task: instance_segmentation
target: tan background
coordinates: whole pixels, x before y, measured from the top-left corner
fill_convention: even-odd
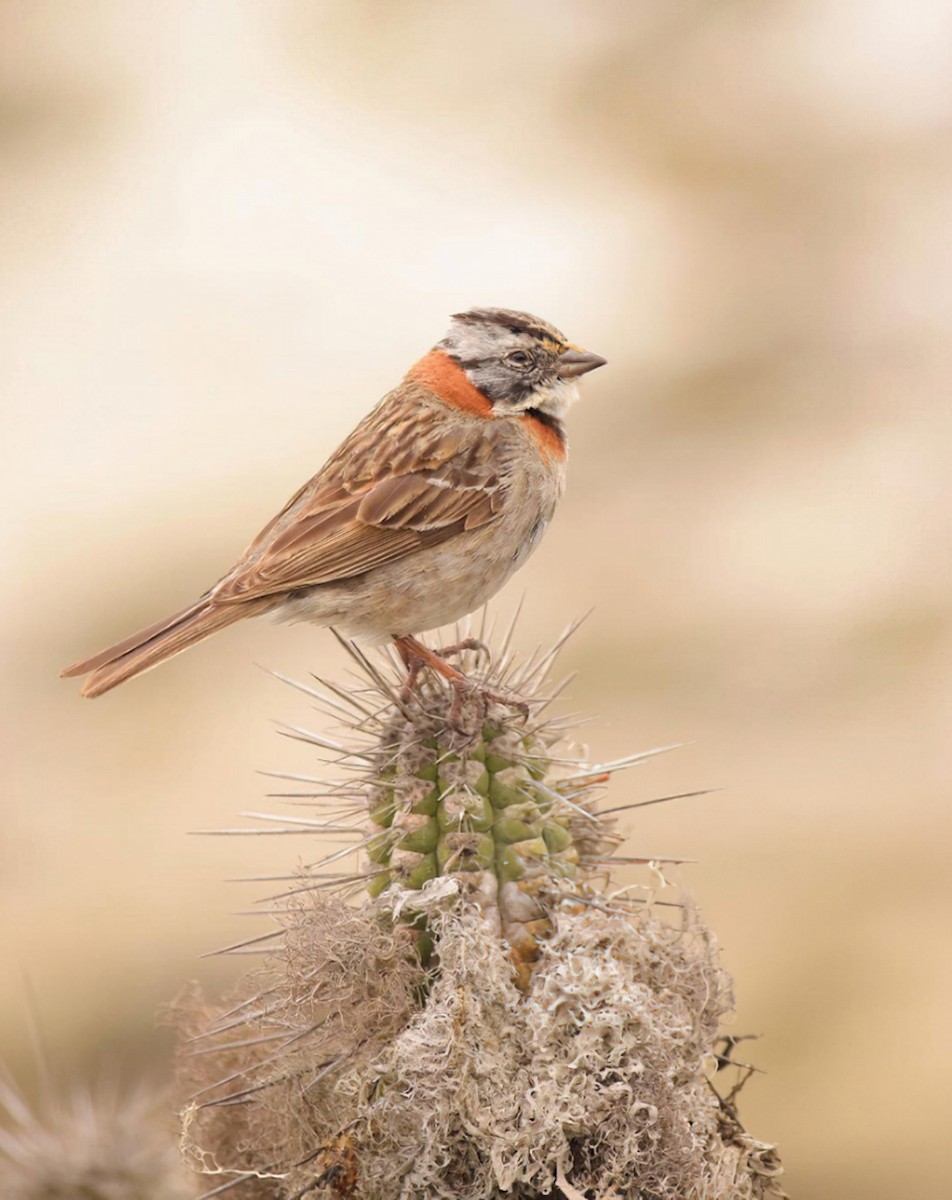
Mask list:
[[[700,859],[687,874],[737,982],[739,1032],[762,1032],[744,1112],[754,1133],[781,1143],[794,1196],[851,1200],[946,1194],[950,1098],[949,809],[952,628],[949,611],[950,440],[952,13],[946,4],[834,0],[479,4],[26,0],[0,4],[0,387],[3,409],[3,834],[0,850],[3,1057],[28,1076],[26,979],[55,1059],[79,1071],[119,1058],[131,1078],[167,1054],[151,1014],[189,976],[225,980],[231,966],[196,959],[245,928],[231,913],[261,893],[223,885],[223,877],[293,862],[299,848],[187,837],[266,803],[259,768],[308,769],[308,755],[274,736],[271,718],[307,723],[307,702],[255,668],[257,662],[300,676],[344,667],[329,634],[250,623],[97,703],[82,703],[57,668],[197,595],[462,306],[496,303],[536,311],[610,359],[573,415],[571,491],[541,551],[497,602],[505,614],[526,590],[525,648],[595,604],[597,610],[567,652],[574,708],[600,716],[586,733],[596,758],[682,739],[693,743],[616,785],[619,801],[714,784],[718,795],[642,813],[631,846]]]

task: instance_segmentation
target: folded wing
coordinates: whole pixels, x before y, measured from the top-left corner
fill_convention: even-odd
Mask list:
[[[423,420],[384,429],[358,427],[349,442],[261,533],[234,569],[211,591],[215,603],[230,604],[317,585],[344,581],[497,519],[506,493],[500,469],[505,467],[481,423],[440,436]],[[357,476],[344,469],[357,461],[364,468]],[[412,456],[406,453],[407,442],[415,447]]]

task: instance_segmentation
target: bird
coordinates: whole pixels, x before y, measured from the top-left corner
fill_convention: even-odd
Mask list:
[[[80,694],[96,698],[244,617],[269,614],[286,621],[308,621],[360,640],[392,641],[407,670],[406,695],[424,667],[436,671],[454,688],[454,706],[474,684],[447,660],[454,651],[479,646],[472,640],[439,650],[429,649],[417,635],[466,617],[494,595],[537,547],[564,490],[567,454],[564,416],[579,396],[578,379],[607,361],[571,342],[557,328],[529,313],[502,308],[476,308],[453,315],[448,331],[358,425],[322,467],[258,534],[232,568],[193,604],[62,670],[65,677],[86,676]]]

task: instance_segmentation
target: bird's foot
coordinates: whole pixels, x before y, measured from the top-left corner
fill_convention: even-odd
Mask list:
[[[488,647],[478,639],[468,638],[438,650],[431,650],[414,637],[407,635],[393,638],[396,648],[407,670],[407,677],[401,691],[401,703],[407,704],[412,696],[419,676],[424,667],[428,667],[447,681],[453,693],[447,721],[457,732],[472,736],[474,730],[464,725],[464,709],[475,708],[474,717],[477,731],[483,722],[489,705],[494,703],[517,710],[527,721],[530,709],[527,703],[519,698],[508,696],[473,680],[446,661],[447,657],[458,655],[466,651],[474,651],[489,654]]]
[[[490,704],[495,704],[510,708],[519,712],[525,722],[529,719],[530,711],[528,703],[521,699],[510,695],[506,695],[463,676],[460,682],[450,683],[454,693],[448,716],[448,722],[456,731],[471,737],[483,727]],[[463,719],[464,710],[470,705],[475,711],[472,726],[468,726]]]
[[[458,656],[467,651],[475,652],[484,656],[488,662],[491,658],[491,652],[486,643],[474,637],[468,637],[454,643],[432,651],[442,659]]]

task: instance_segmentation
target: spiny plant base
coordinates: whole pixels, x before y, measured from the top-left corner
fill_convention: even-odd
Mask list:
[[[510,629],[484,676],[488,688],[515,693],[530,704],[529,720],[500,703],[475,712],[466,735],[449,719],[453,698],[442,680],[427,672],[404,701],[396,662],[372,660],[345,643],[358,672],[347,685],[301,686],[345,731],[335,739],[296,728],[285,732],[320,749],[340,774],[336,781],[284,774],[309,789],[283,798],[321,811],[317,818],[259,816],[274,831],[342,839],[347,844],[286,878],[286,890],[272,901],[275,931],[225,949],[227,953],[265,952],[265,961],[226,1005],[212,1006],[193,993],[177,1006],[183,1039],[177,1067],[189,1100],[183,1112],[183,1148],[206,1196],[226,1194],[246,1200],[295,1200],[324,1196],[362,1200],[619,1197],[625,1200],[726,1200],[780,1195],[777,1151],[744,1132],[733,1101],[714,1087],[719,1028],[731,1009],[730,981],[719,965],[713,937],[684,898],[670,900],[661,858],[620,856],[616,814],[657,800],[600,807],[608,778],[648,755],[593,767],[572,754],[566,738],[575,723],[547,719],[549,673],[561,644],[519,666],[509,651]],[[641,864],[649,882],[612,891],[608,872],[619,864]]]

